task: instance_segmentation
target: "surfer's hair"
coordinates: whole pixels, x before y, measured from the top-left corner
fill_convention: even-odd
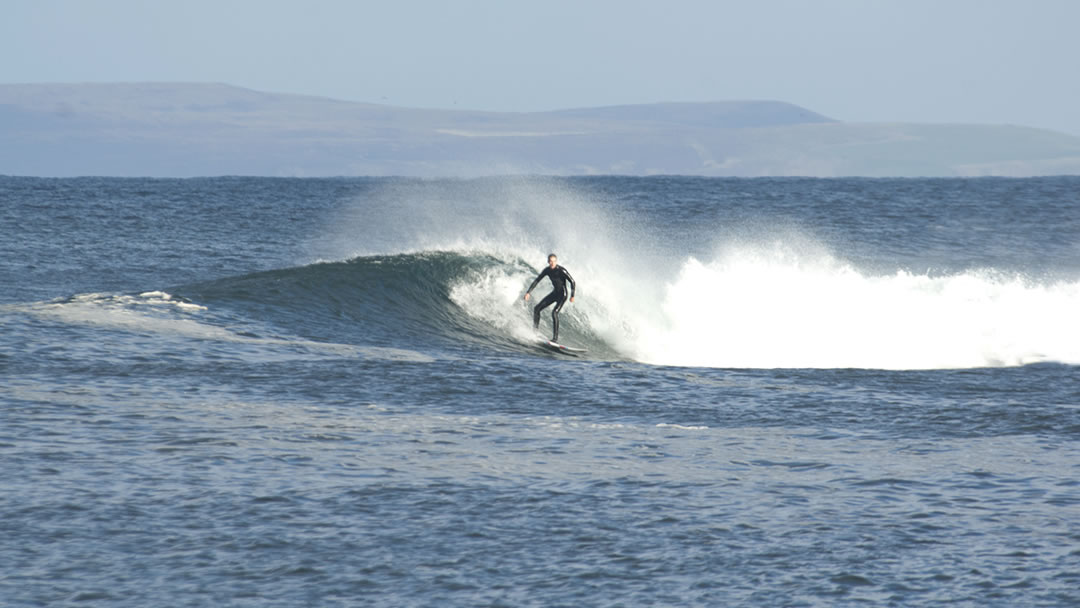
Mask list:
[[[557,260],[558,256],[554,253],[549,253],[548,257],[546,258],[550,261],[551,258],[556,258]]]

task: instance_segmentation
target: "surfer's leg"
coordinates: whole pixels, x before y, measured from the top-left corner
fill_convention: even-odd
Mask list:
[[[552,312],[553,328],[553,335],[552,342],[558,342],[559,326],[559,313],[566,301],[566,297],[562,297],[557,303]]]
[[[538,329],[539,326],[540,316],[542,310],[556,301],[556,294],[553,292],[546,296],[535,306],[533,311],[534,329]]]

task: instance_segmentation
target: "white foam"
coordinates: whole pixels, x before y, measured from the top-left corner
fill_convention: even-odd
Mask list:
[[[151,291],[138,294],[142,303],[153,305],[166,305],[189,311],[206,310],[206,307],[174,298],[172,295],[161,291]],[[116,296],[114,297],[127,298],[130,300],[130,296]]]
[[[450,299],[474,317],[511,336],[520,341],[527,342],[532,340],[534,333],[531,324],[528,309],[521,301],[523,291],[532,277],[527,273],[503,266],[484,269],[451,284]]]
[[[1075,315],[1080,308],[1080,282],[1041,284],[989,271],[973,271],[937,277],[900,271],[882,276],[864,273],[827,255],[810,259],[752,249],[732,251],[707,262],[689,258],[669,285],[653,314],[638,318],[639,329],[630,354],[640,360],[654,364],[719,367],[773,367],[923,369],[1019,365],[1044,361],[1080,363],[1080,326]]]
[[[695,425],[684,425],[668,423],[659,423],[655,425],[658,428],[667,428],[679,430],[709,430],[709,426]]]

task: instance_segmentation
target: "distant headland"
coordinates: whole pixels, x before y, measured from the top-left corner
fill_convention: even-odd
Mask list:
[[[0,84],[0,174],[56,177],[88,175],[174,177],[234,175],[283,176],[382,176],[463,177],[528,174],[559,175],[643,175],[873,177],[1025,176],[1080,174],[1080,137],[1045,130],[1009,125],[876,123],[846,123],[791,104],[775,101],[722,101],[707,103],[663,103],[522,113],[418,109],[256,91],[222,84],[176,83],[135,83],[127,84]]]

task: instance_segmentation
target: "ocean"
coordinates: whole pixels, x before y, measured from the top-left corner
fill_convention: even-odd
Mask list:
[[[602,177],[461,179],[347,178],[63,179],[0,177],[0,606],[1078,606],[1080,591],[1080,178],[988,179],[737,179]],[[523,293],[553,251],[577,281],[576,299],[564,307],[559,341],[588,351],[573,357],[540,347],[552,324],[545,312],[537,334]]]

